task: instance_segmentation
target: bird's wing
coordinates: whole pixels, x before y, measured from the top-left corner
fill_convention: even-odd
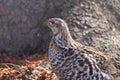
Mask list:
[[[106,55],[96,49],[95,49],[91,47],[85,46],[86,47],[82,47],[84,48],[80,50],[83,51],[88,54],[91,55],[92,55],[92,57],[96,60],[97,64],[101,70],[105,71],[106,73],[110,74],[114,77],[120,76],[120,70],[119,70],[114,66],[110,60],[110,58]]]
[[[92,56],[94,60],[95,58],[96,61],[98,66],[103,69],[107,67],[109,67],[107,66],[111,63],[109,58],[104,54],[96,49],[92,48],[93,47],[85,46],[83,45],[78,42],[74,41],[73,40],[71,46],[74,48],[78,49],[80,51],[81,55],[82,53],[85,54]]]
[[[95,59],[97,64],[100,68],[104,69],[110,65],[111,63],[109,58],[107,57],[109,56],[107,56],[101,52],[91,47],[85,46],[79,50],[83,53],[86,53],[87,54]]]

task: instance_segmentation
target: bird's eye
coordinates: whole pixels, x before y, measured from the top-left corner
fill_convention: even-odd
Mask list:
[[[51,21],[51,24],[55,24],[55,22],[53,21]]]

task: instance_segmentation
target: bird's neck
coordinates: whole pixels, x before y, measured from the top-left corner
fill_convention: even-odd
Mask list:
[[[71,43],[73,40],[68,29],[67,28],[63,30],[52,38],[54,38],[54,41],[58,47],[59,46],[61,48],[62,48],[66,49],[71,48]]]

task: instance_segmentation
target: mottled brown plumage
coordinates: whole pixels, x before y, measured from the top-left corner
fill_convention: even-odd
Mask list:
[[[73,40],[71,36],[66,22],[63,20],[59,18],[52,18],[48,20],[46,24],[52,30],[53,34],[53,36],[50,43],[49,48],[48,55],[51,66],[55,73],[58,77],[61,80],[113,80],[113,78],[117,76],[119,72],[118,71],[112,64],[107,56],[102,53],[91,47],[85,46]]]

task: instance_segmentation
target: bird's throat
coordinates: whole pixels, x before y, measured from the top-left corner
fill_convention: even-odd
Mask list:
[[[54,39],[55,44],[59,47],[62,48],[66,49],[71,48],[71,47],[70,43],[72,39],[69,33],[69,36],[67,32],[67,34],[65,33],[58,33],[57,35],[53,37]]]

